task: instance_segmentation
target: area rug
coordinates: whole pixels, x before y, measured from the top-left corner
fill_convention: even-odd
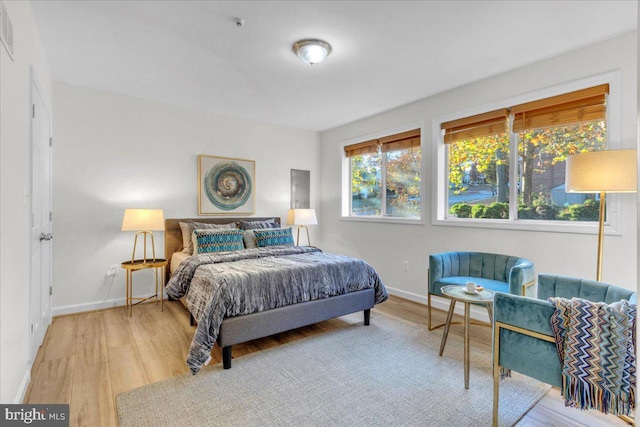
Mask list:
[[[169,379],[119,394],[116,401],[119,426],[213,426],[490,426],[492,422],[492,376],[491,353],[471,347],[470,389],[464,390],[463,342],[461,337],[450,334],[444,356],[438,356],[442,330],[432,331],[372,312],[371,326],[356,324],[234,359],[232,370],[223,370],[220,364],[205,368],[195,376],[188,375]],[[512,426],[549,390],[549,386],[513,372],[512,377],[502,380],[500,390],[500,426]]]

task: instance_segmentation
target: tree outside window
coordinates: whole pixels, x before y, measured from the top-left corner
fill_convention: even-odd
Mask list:
[[[598,221],[599,202],[595,194],[570,194],[565,192],[565,161],[569,155],[606,149],[607,143],[606,108],[609,84],[596,86],[441,123],[444,141],[447,147],[448,205],[448,217],[503,220]]]
[[[595,195],[565,193],[565,161],[568,155],[606,149],[606,121],[599,121],[564,126],[522,131],[517,134],[518,165],[517,169],[518,219],[541,220],[597,221],[599,205]],[[509,162],[510,156],[509,133],[502,134],[460,141],[449,145],[449,214],[459,218],[494,219],[509,219]]]
[[[362,217],[380,217],[416,219],[421,219],[421,163],[420,128],[411,131],[350,145],[345,147],[345,155],[349,158],[350,166],[350,187],[351,191],[349,216]]]
[[[351,157],[351,214],[358,216],[376,216],[381,215],[381,211],[382,168],[381,157],[379,153],[355,156]]]
[[[386,216],[399,217],[420,218],[420,203],[421,195],[420,191],[421,183],[421,151],[419,146],[405,149],[386,152]]]

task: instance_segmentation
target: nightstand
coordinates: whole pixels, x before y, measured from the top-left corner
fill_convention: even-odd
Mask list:
[[[129,311],[129,317],[132,317],[132,306],[148,300],[154,298],[157,305],[159,297],[161,304],[161,309],[163,312],[163,300],[165,269],[168,263],[166,259],[155,258],[155,259],[137,260],[122,262],[121,266],[126,270],[126,307]],[[133,272],[151,268],[155,269],[155,294],[145,298],[135,297],[132,296],[132,280]],[[161,284],[159,293],[158,289],[159,281]],[[134,304],[132,301],[138,301]]]

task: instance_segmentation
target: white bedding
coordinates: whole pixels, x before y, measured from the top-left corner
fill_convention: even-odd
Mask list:
[[[171,258],[170,263],[170,271],[172,275],[178,267],[181,262],[190,257],[190,255],[186,253],[182,252],[174,252]]]

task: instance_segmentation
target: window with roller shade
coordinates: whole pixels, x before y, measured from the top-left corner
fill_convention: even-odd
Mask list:
[[[350,191],[348,216],[363,217],[421,219],[421,163],[420,128],[400,133],[345,146],[344,153],[349,162],[349,184]]]
[[[597,221],[599,203],[595,195],[573,194],[566,193],[564,187],[566,157],[580,152],[607,149],[607,99],[610,85],[604,84],[477,115],[441,123],[442,141],[446,147],[447,212],[445,218],[461,218],[478,220],[585,221]]]

